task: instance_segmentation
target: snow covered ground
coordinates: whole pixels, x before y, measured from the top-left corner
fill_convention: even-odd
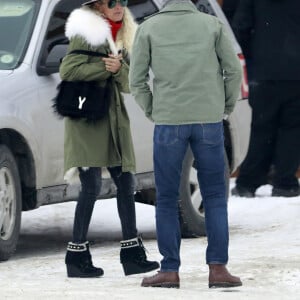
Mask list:
[[[270,198],[271,186],[263,186],[258,192],[258,196],[253,199],[231,197],[229,201],[230,245],[230,259],[228,267],[232,273],[241,277],[244,286],[234,289],[208,289],[207,284],[208,269],[205,263],[206,238],[184,239],[181,247],[182,265],[180,272],[181,286],[180,290],[172,289],[144,288],[139,286],[144,274],[124,277],[119,260],[119,241],[121,237],[120,228],[115,199],[97,202],[90,230],[90,240],[94,243],[91,249],[95,265],[103,267],[105,273],[104,277],[96,279],[70,279],[66,277],[64,262],[66,242],[70,239],[75,202],[42,207],[34,211],[24,213],[19,244],[15,255],[8,261],[0,264],[0,299],[102,299],[202,299],[230,299],[234,300],[255,299],[287,299],[292,300],[300,299],[300,197],[290,198]],[[137,218],[139,230],[143,233],[144,242],[150,259],[161,260],[155,239],[154,207],[137,204]]]

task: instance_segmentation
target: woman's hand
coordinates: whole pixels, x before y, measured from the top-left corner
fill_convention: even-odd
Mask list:
[[[117,55],[109,54],[109,57],[107,58],[102,58],[105,64],[106,70],[113,73],[117,73],[121,67],[122,63],[121,65],[122,56],[121,54]]]

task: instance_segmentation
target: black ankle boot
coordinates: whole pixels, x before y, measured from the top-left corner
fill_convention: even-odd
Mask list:
[[[145,249],[142,242],[142,239],[140,237],[132,239],[119,242],[121,243],[120,258],[123,268],[125,275],[144,273],[157,269],[161,266],[155,261],[148,261],[145,253]]]
[[[67,273],[68,277],[98,277],[103,275],[104,273],[101,268],[97,268],[93,266],[92,261],[91,255],[89,249],[89,243],[87,242],[80,244],[73,243],[69,242],[67,247],[67,251],[65,259],[65,263],[67,268]]]

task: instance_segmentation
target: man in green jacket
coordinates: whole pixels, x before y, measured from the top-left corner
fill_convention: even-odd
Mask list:
[[[224,155],[223,118],[232,112],[239,93],[242,73],[240,64],[222,23],[216,18],[199,12],[189,0],[170,0],[161,11],[147,20],[138,28],[133,47],[129,77],[131,91],[148,118],[155,122],[154,139],[154,167],[157,195],[156,218],[157,237],[159,250],[163,257],[160,272],[152,277],[144,278],[141,286],[172,287],[179,288],[180,244],[180,229],[178,209],[179,187],[183,159],[189,144],[193,152],[204,204],[208,245],[206,255],[206,261],[209,266],[209,287],[230,287],[243,285],[239,278],[231,275],[225,267],[228,261],[228,229]],[[148,83],[150,67],[154,75],[152,92]]]

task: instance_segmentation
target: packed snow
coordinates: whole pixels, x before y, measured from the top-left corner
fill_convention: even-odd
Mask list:
[[[219,299],[243,300],[250,299],[284,299],[295,300],[300,298],[300,197],[288,198],[270,197],[271,186],[264,186],[259,189],[257,197],[252,199],[236,197],[230,197],[228,206],[230,229],[230,259],[228,267],[233,274],[242,277],[243,287],[228,289],[208,289],[208,269],[205,263],[206,238],[186,239],[182,240],[181,254],[182,264],[180,271],[181,289],[142,288],[140,284],[144,274],[124,277],[119,258],[119,242],[121,234],[115,199],[97,201],[90,229],[89,239],[93,243],[91,249],[95,265],[103,268],[105,272],[103,278],[87,279],[67,278],[64,262],[66,243],[70,240],[75,202],[45,206],[33,211],[23,213],[22,226],[18,247],[14,256],[8,261],[0,264],[0,299],[102,299],[173,299]],[[148,251],[148,259],[161,260],[155,238],[155,212],[152,206],[137,204],[137,219],[139,231],[143,234],[144,243]],[[149,275],[156,274],[152,271]]]

